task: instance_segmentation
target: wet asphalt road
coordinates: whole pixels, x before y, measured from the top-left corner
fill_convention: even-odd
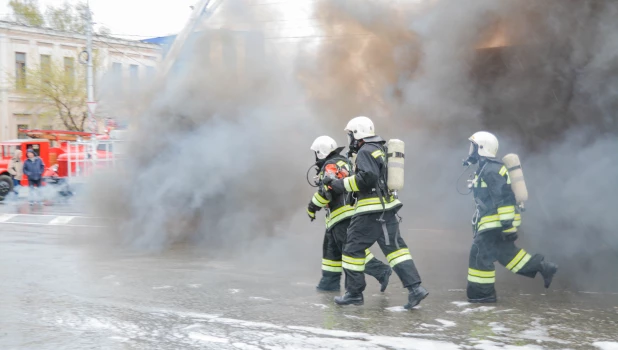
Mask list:
[[[618,294],[531,288],[527,291],[506,288],[498,281],[500,303],[493,305],[471,305],[465,302],[464,282],[425,277],[431,296],[411,313],[402,309],[407,294],[395,277],[384,295],[379,292],[376,283],[370,280],[363,307],[336,307],[332,302],[333,293],[317,293],[313,288],[319,276],[319,265],[295,273],[290,269],[277,269],[276,263],[268,267],[206,256],[203,252],[177,247],[159,255],[137,255],[96,249],[96,236],[104,234],[103,220],[79,216],[76,208],[59,206],[34,209],[18,205],[4,206],[0,212],[0,349],[492,349],[618,349]]]

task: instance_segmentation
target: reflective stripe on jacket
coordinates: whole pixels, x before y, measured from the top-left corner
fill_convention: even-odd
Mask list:
[[[521,226],[521,216],[516,205],[515,196],[511,188],[511,181],[506,167],[500,162],[493,160],[487,160],[485,164],[481,166],[475,177],[473,184],[473,191],[478,210],[477,217],[476,228],[477,232],[481,232],[499,228],[508,227],[503,231],[510,233],[517,232],[517,227]],[[508,228],[510,224],[512,227]]]
[[[353,212],[353,208],[350,204],[351,198],[347,193],[341,194],[336,194],[331,191],[332,199],[330,201],[322,195],[326,190],[323,192],[319,190],[314,193],[312,199],[312,203],[317,206],[322,208],[327,207],[329,210],[326,217],[326,227],[329,228],[343,220],[352,216]],[[351,174],[351,168],[347,159],[341,155],[337,154],[327,158],[321,168],[318,174],[320,185],[323,179],[326,166],[330,164],[335,164],[337,167],[346,169]]]
[[[387,169],[384,141],[378,137],[374,137],[375,142],[365,142],[357,154],[354,172],[355,174],[342,180],[346,191],[354,193],[357,199],[354,215],[360,215],[378,212],[398,209],[403,205],[400,201],[392,196],[386,185]],[[384,207],[380,199],[380,193],[379,188],[384,200]]]

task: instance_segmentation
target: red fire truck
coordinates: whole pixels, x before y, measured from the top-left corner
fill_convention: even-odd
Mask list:
[[[13,182],[8,170],[8,166],[16,150],[22,150],[22,162],[27,159],[27,149],[33,149],[43,161],[46,167],[43,177],[56,176],[62,178],[76,174],[77,170],[83,173],[93,166],[90,160],[93,156],[99,159],[110,159],[114,156],[112,152],[101,150],[89,150],[86,144],[75,144],[80,140],[90,140],[92,134],[84,132],[53,130],[20,130],[20,132],[28,135],[30,139],[19,139],[0,142],[0,202],[13,190]],[[109,140],[109,135],[105,134],[94,135],[99,140]],[[28,181],[24,175],[20,180],[21,186],[28,186]]]

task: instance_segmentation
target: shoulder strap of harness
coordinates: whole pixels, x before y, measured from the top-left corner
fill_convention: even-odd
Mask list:
[[[383,218],[386,211],[385,204],[385,197],[389,195],[389,190],[387,186],[388,173],[387,164],[388,151],[387,146],[383,144],[377,143],[376,145],[381,152],[382,152],[384,157],[383,160],[384,163],[380,169],[380,173],[378,177],[376,189],[379,198],[382,205],[383,209],[381,216],[377,219],[381,224],[385,240],[385,245],[390,245],[390,239],[386,225],[386,223]],[[399,249],[398,238],[397,236],[399,232],[396,232],[395,237],[395,244],[397,249]],[[375,157],[376,159],[379,157]]]

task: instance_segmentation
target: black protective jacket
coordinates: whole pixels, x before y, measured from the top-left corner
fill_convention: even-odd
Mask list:
[[[318,190],[312,197],[311,203],[316,211],[322,208],[327,208],[326,225],[328,229],[343,220],[352,216],[353,212],[353,208],[351,205],[351,196],[346,193],[339,193],[329,192],[328,188],[324,186],[324,178],[325,174],[329,168],[345,169],[350,174],[352,173],[350,164],[347,158],[339,154],[335,153],[330,155],[324,160],[316,164],[321,167],[318,174],[319,184]]]
[[[365,139],[357,154],[354,169],[354,175],[338,181],[333,186],[335,192],[341,192],[354,193],[357,200],[354,215],[360,215],[384,211],[397,210],[403,206],[401,202],[393,196],[387,186],[387,164],[385,140],[378,136]]]
[[[511,182],[507,169],[502,162],[492,159],[484,159],[479,165],[479,169],[475,175],[475,179],[473,185],[473,192],[476,205],[475,226],[476,231],[479,232],[500,228],[505,232],[517,232],[517,228],[521,222],[521,216],[516,210],[516,203],[515,196],[510,186]]]

